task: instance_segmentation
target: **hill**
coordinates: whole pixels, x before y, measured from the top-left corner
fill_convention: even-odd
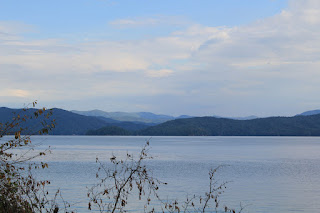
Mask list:
[[[320,136],[320,115],[313,115],[311,116],[279,117],[274,117],[245,120],[238,120],[210,117],[200,117],[184,119],[179,119],[163,123],[137,132],[138,135],[169,136]]]
[[[87,131],[86,135],[116,135],[120,136],[127,135],[132,135],[132,132],[116,126],[105,126],[107,127],[103,127],[96,130],[91,130]]]
[[[320,114],[320,110],[310,110],[312,111],[307,111],[297,115],[295,116],[303,115],[301,116],[306,116]]]
[[[98,117],[81,115],[74,113],[62,109],[54,108],[50,117],[49,121],[55,120],[56,126],[49,134],[54,135],[84,135],[90,130],[101,129],[99,128],[106,127],[115,126],[123,129],[127,131],[135,131],[143,129],[148,127],[154,124],[150,124],[127,122],[121,122],[106,118],[102,117]],[[26,114],[30,115],[34,113],[37,109],[31,109],[24,111],[21,109],[12,109],[4,107],[0,107],[0,123],[5,123],[12,120],[14,114],[22,116]],[[32,130],[39,129],[41,125],[39,121],[42,120],[40,115],[40,119],[31,119],[26,123],[22,125],[26,126],[31,127]],[[25,132],[25,134],[29,134],[31,132]]]
[[[150,123],[161,123],[166,121],[175,119],[175,117],[167,115],[161,115],[148,112],[107,112],[99,110],[83,111],[72,110],[71,112],[72,112],[83,115],[90,116],[97,116],[115,120],[118,121],[122,121]]]
[[[258,117],[253,115],[249,116],[241,117],[225,117],[214,115],[211,117],[219,118],[223,118],[237,120],[250,120],[260,118]]]
[[[56,123],[56,128],[52,130],[49,134],[58,135],[82,135],[86,134],[107,135],[134,135],[185,136],[264,136],[320,136],[320,114],[305,116],[300,115],[292,117],[275,117],[261,118],[246,120],[237,120],[224,118],[208,117],[200,117],[188,118],[188,116],[182,116],[187,118],[168,121],[157,125],[153,123],[131,122],[123,122],[100,116],[89,116],[81,115],[61,109],[55,108],[52,110],[53,114],[50,119],[55,119]],[[15,114],[33,113],[37,109],[30,109],[26,112],[21,109],[13,109],[2,107],[0,110],[0,122],[3,123],[10,121]],[[30,119],[25,125],[34,130],[40,127],[40,123],[35,119]],[[147,116],[153,116],[147,113]]]
[[[106,125],[107,123],[99,118],[80,115],[62,109],[55,108],[51,109],[52,113],[48,121],[49,122],[55,119],[56,127],[48,134],[57,135],[83,135],[89,130],[93,128],[97,129],[102,127]],[[2,107],[0,110],[0,122],[3,123],[13,120],[12,119],[15,114],[21,116],[26,115],[31,116],[37,109],[30,109],[26,111],[19,109],[13,109]],[[23,126],[27,126],[34,130],[38,129],[41,125],[40,123],[43,119],[42,115],[37,119],[28,119],[26,123],[23,124]],[[25,134],[29,134],[31,132],[25,132]]]

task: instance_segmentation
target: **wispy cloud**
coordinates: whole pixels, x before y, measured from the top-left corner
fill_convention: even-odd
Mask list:
[[[0,23],[0,71],[2,76],[0,82],[2,93],[20,97],[36,95],[39,99],[58,101],[71,99],[82,100],[85,106],[88,97],[106,100],[114,100],[116,106],[128,100],[134,106],[148,105],[150,110],[157,110],[161,106],[169,113],[175,113],[175,109],[185,109],[176,113],[187,114],[196,114],[197,107],[206,113],[225,115],[232,111],[235,116],[242,115],[244,111],[257,114],[263,112],[273,114],[285,112],[294,114],[308,103],[309,108],[318,108],[320,84],[320,3],[316,0],[290,0],[288,8],[275,16],[257,21],[248,25],[235,27],[212,27],[195,24],[185,25],[183,29],[173,31],[165,36],[157,36],[145,39],[125,40],[107,40],[72,44],[62,40],[27,40],[19,33],[8,29],[4,23]],[[117,20],[110,23],[114,26],[125,27],[149,27],[176,23],[169,17],[142,18]],[[170,98],[170,103],[175,106],[169,110],[168,106],[160,105]],[[157,99],[152,105],[147,98]],[[129,111],[139,111],[128,107]],[[286,110],[289,104],[292,111]],[[2,98],[3,104],[7,98]]]
[[[29,91],[18,89],[5,89],[0,92],[0,96],[7,96],[11,97],[9,96],[18,97],[29,97],[31,95]]]
[[[161,69],[159,70],[150,70],[146,71],[146,72],[148,76],[157,78],[166,77],[172,74],[173,72],[172,70],[168,69]]]
[[[116,27],[125,28],[145,27],[153,27],[161,25],[175,25],[184,26],[191,23],[185,19],[185,18],[177,16],[155,16],[153,17],[141,17],[129,19],[119,19],[109,22],[109,24]]]

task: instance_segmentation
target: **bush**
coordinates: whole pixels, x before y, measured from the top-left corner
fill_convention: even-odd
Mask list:
[[[51,182],[47,181],[36,181],[32,173],[32,169],[43,169],[49,166],[45,163],[41,162],[40,164],[30,163],[28,162],[37,157],[46,155],[50,150],[46,150],[36,153],[32,152],[33,148],[29,133],[31,132],[38,134],[47,134],[50,129],[54,128],[54,122],[47,123],[47,120],[50,116],[52,112],[45,108],[39,109],[30,113],[28,108],[24,108],[21,114],[15,114],[12,120],[0,124],[0,197],[0,212],[12,213],[21,212],[40,212],[45,209],[47,210],[52,209],[52,211],[56,208],[51,201],[47,199],[48,192],[45,190],[45,186]],[[38,126],[42,126],[36,131],[25,125],[30,119],[37,120]],[[32,104],[35,106],[36,102]]]
[[[167,184],[152,176],[152,173],[148,167],[144,163],[145,160],[152,159],[148,152],[149,150],[149,142],[147,142],[139,154],[135,159],[132,154],[127,154],[126,159],[117,159],[116,155],[109,158],[114,168],[110,169],[98,159],[96,160],[99,164],[99,168],[96,176],[98,180],[98,183],[91,187],[88,192],[89,201],[87,209],[92,210],[94,207],[101,212],[108,212],[112,213],[117,212],[126,212],[126,207],[130,198],[134,197],[140,200],[144,199],[143,206],[144,212],[204,212],[218,212],[218,211],[235,213],[237,211],[226,206],[220,207],[219,198],[226,186],[227,182],[219,183],[213,178],[221,166],[218,167],[209,171],[209,185],[208,190],[204,195],[200,196],[195,195],[182,202],[175,200],[170,202],[162,200],[157,192],[162,184]],[[151,199],[156,199],[156,202],[160,203],[157,209],[150,204],[152,204]],[[240,212],[244,209],[240,204]]]

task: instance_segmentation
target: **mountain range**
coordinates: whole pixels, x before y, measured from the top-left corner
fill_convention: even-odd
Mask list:
[[[149,127],[138,132],[139,135],[162,136],[320,136],[320,114],[314,114],[316,115],[305,116],[283,117],[275,117],[261,118],[249,120],[238,120],[222,118],[208,117],[200,117],[185,119],[179,119],[166,122],[153,127]]]
[[[136,122],[151,123],[155,124],[160,123],[162,123],[166,121],[176,119],[175,117],[167,115],[160,115],[148,112],[132,112],[134,113],[126,112],[107,112],[99,110],[83,111],[72,110],[71,112],[82,115],[91,116],[97,116],[102,117],[116,121],[123,121]],[[192,116],[187,116],[190,117]]]
[[[48,134],[57,135],[156,135],[180,135],[189,136],[193,135],[228,136],[320,136],[320,110],[307,111],[292,117],[278,117],[258,118],[252,117],[249,119],[235,119],[215,117],[202,117],[182,116],[176,117],[164,115],[159,115],[146,112],[132,113],[116,112],[110,113],[98,110],[86,111],[70,111],[54,108],[50,119],[55,119],[56,127]],[[21,109],[13,109],[2,107],[0,109],[0,123],[3,124],[11,120],[14,115],[28,113],[34,113],[37,109],[30,109],[26,112]],[[35,128],[39,128],[39,124],[34,120],[29,120],[25,125]]]
[[[55,128],[49,134],[56,135],[82,135],[86,134],[89,130],[96,129],[108,126],[117,126],[121,128],[125,129],[129,131],[135,131],[146,128],[152,125],[148,123],[130,122],[122,122],[97,116],[89,116],[81,115],[65,110],[57,108],[51,109],[52,114],[47,121],[49,123],[55,120]],[[12,118],[18,115],[22,116],[26,115],[30,116],[37,110],[32,108],[25,111],[22,109],[12,109],[4,107],[0,107],[0,123],[4,124],[8,122],[12,121]],[[44,120],[43,115],[36,119],[28,119],[26,123],[22,122],[22,125],[31,127],[34,129],[40,129],[41,125],[40,121]],[[25,132],[25,134],[29,134],[29,132]]]
[[[112,119],[108,121],[114,122],[117,121],[144,122],[143,123],[157,124],[165,122],[170,120],[186,118],[192,118],[196,116],[185,115],[181,115],[176,117],[168,115],[156,114],[149,112],[106,112],[101,110],[79,111],[75,110],[71,110],[71,112],[82,115],[90,116],[103,117],[107,119]],[[238,120],[248,120],[258,118],[257,116],[253,116],[241,117],[229,117],[227,118]],[[214,115],[211,117],[224,118],[226,117],[216,116],[218,115]]]

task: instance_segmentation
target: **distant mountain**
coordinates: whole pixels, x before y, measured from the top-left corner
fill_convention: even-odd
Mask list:
[[[239,120],[223,118],[209,117],[198,117],[186,118],[189,116],[181,116],[181,119],[172,120],[159,124],[138,122],[120,121],[109,118],[103,117],[100,112],[95,112],[97,116],[85,116],[61,109],[53,108],[50,120],[56,119],[56,127],[48,134],[59,135],[82,135],[86,134],[107,135],[136,135],[190,136],[194,135],[215,136],[320,136],[320,114],[317,114],[317,110],[307,112],[303,113],[299,116],[289,117],[279,117],[259,118],[247,120]],[[30,109],[25,112],[21,109],[13,109],[2,107],[0,109],[0,123],[4,124],[6,122],[11,121],[14,115],[32,115],[37,109]],[[40,128],[41,114],[40,119],[31,119],[23,125],[30,127],[30,131]],[[137,116],[153,119],[164,119],[168,117],[164,115],[156,115],[152,113],[136,113]]]
[[[181,115],[177,117],[174,119],[178,119],[191,118],[195,116],[193,116],[185,115]]]
[[[252,115],[251,116],[239,117],[233,117],[230,119],[241,120],[250,120],[259,118],[259,117]]]
[[[71,112],[83,115],[90,116],[99,116],[111,119],[118,121],[142,122],[147,123],[162,123],[166,121],[175,119],[175,117],[166,115],[160,115],[148,112],[135,112],[131,113],[127,112],[106,112],[99,110],[84,111],[80,111],[72,110]]]
[[[79,115],[65,110],[54,108],[53,110],[52,119],[56,119],[56,127],[53,129],[51,134],[58,135],[83,135],[89,130],[93,128],[97,129],[107,125],[107,122],[95,117]]]
[[[111,118],[111,117],[108,112],[106,112],[99,110],[95,109],[97,110],[85,111],[83,111],[71,110],[71,112],[78,114],[89,116],[99,116],[107,118]]]
[[[106,122],[98,118],[94,117],[90,117],[76,114],[65,110],[55,108],[51,110],[53,114],[49,118],[48,122],[55,120],[56,126],[49,134],[58,135],[81,135],[85,134],[88,130],[93,129],[97,129],[102,127],[106,125]],[[13,116],[19,114],[20,116],[27,115],[32,115],[37,109],[30,109],[26,111],[20,109],[0,108],[0,123],[4,123],[12,120]],[[43,119],[43,114],[37,119],[28,119],[26,123],[22,124],[31,128],[30,131],[38,130],[41,126],[40,123]],[[31,132],[27,132],[24,134],[28,134]]]
[[[320,114],[320,110],[310,110],[312,111],[307,111],[300,114],[295,115],[297,116],[306,116]]]
[[[275,117],[263,118],[248,120],[236,120],[223,118],[207,117],[198,117],[186,119],[178,119],[166,122],[137,132],[139,135],[162,136],[320,136],[320,114],[319,115],[287,117]]]
[[[142,123],[126,122],[122,122],[107,118],[103,117],[89,116],[81,115],[68,111],[62,109],[54,108],[52,111],[52,115],[48,121],[55,120],[56,126],[49,134],[54,135],[84,135],[90,130],[101,129],[99,128],[114,126],[125,129],[127,131],[135,131],[143,129],[155,125],[152,123],[148,124]],[[37,109],[30,109],[25,112],[21,109],[12,109],[4,107],[0,107],[0,123],[5,123],[12,120],[13,116],[19,114],[21,117],[25,114],[32,115]],[[41,115],[39,119],[31,119],[23,125],[26,126],[31,127],[30,131],[38,129],[41,127],[40,122],[42,120]],[[25,132],[28,134],[32,132]]]
[[[177,117],[166,115],[161,115],[148,112],[131,112],[133,113],[127,112],[107,112],[99,110],[83,111],[72,110],[71,112],[72,112],[83,115],[90,116],[94,116],[103,117],[114,120],[115,121],[123,121],[138,122],[151,123],[158,124],[175,119],[192,118],[196,116],[182,115],[181,115]],[[226,118],[238,120],[246,120],[255,119],[259,117],[253,115],[245,117],[225,117],[213,115],[212,117],[221,118]]]
[[[215,115],[212,117],[221,118],[231,119],[238,120],[249,120],[259,118],[259,117],[253,115],[244,117],[229,117],[215,116]]]
[[[175,119],[175,117],[167,115],[156,114],[148,112],[138,112],[137,114],[142,118],[153,121],[159,121],[157,122],[152,122],[155,123],[160,123],[170,120]]]

